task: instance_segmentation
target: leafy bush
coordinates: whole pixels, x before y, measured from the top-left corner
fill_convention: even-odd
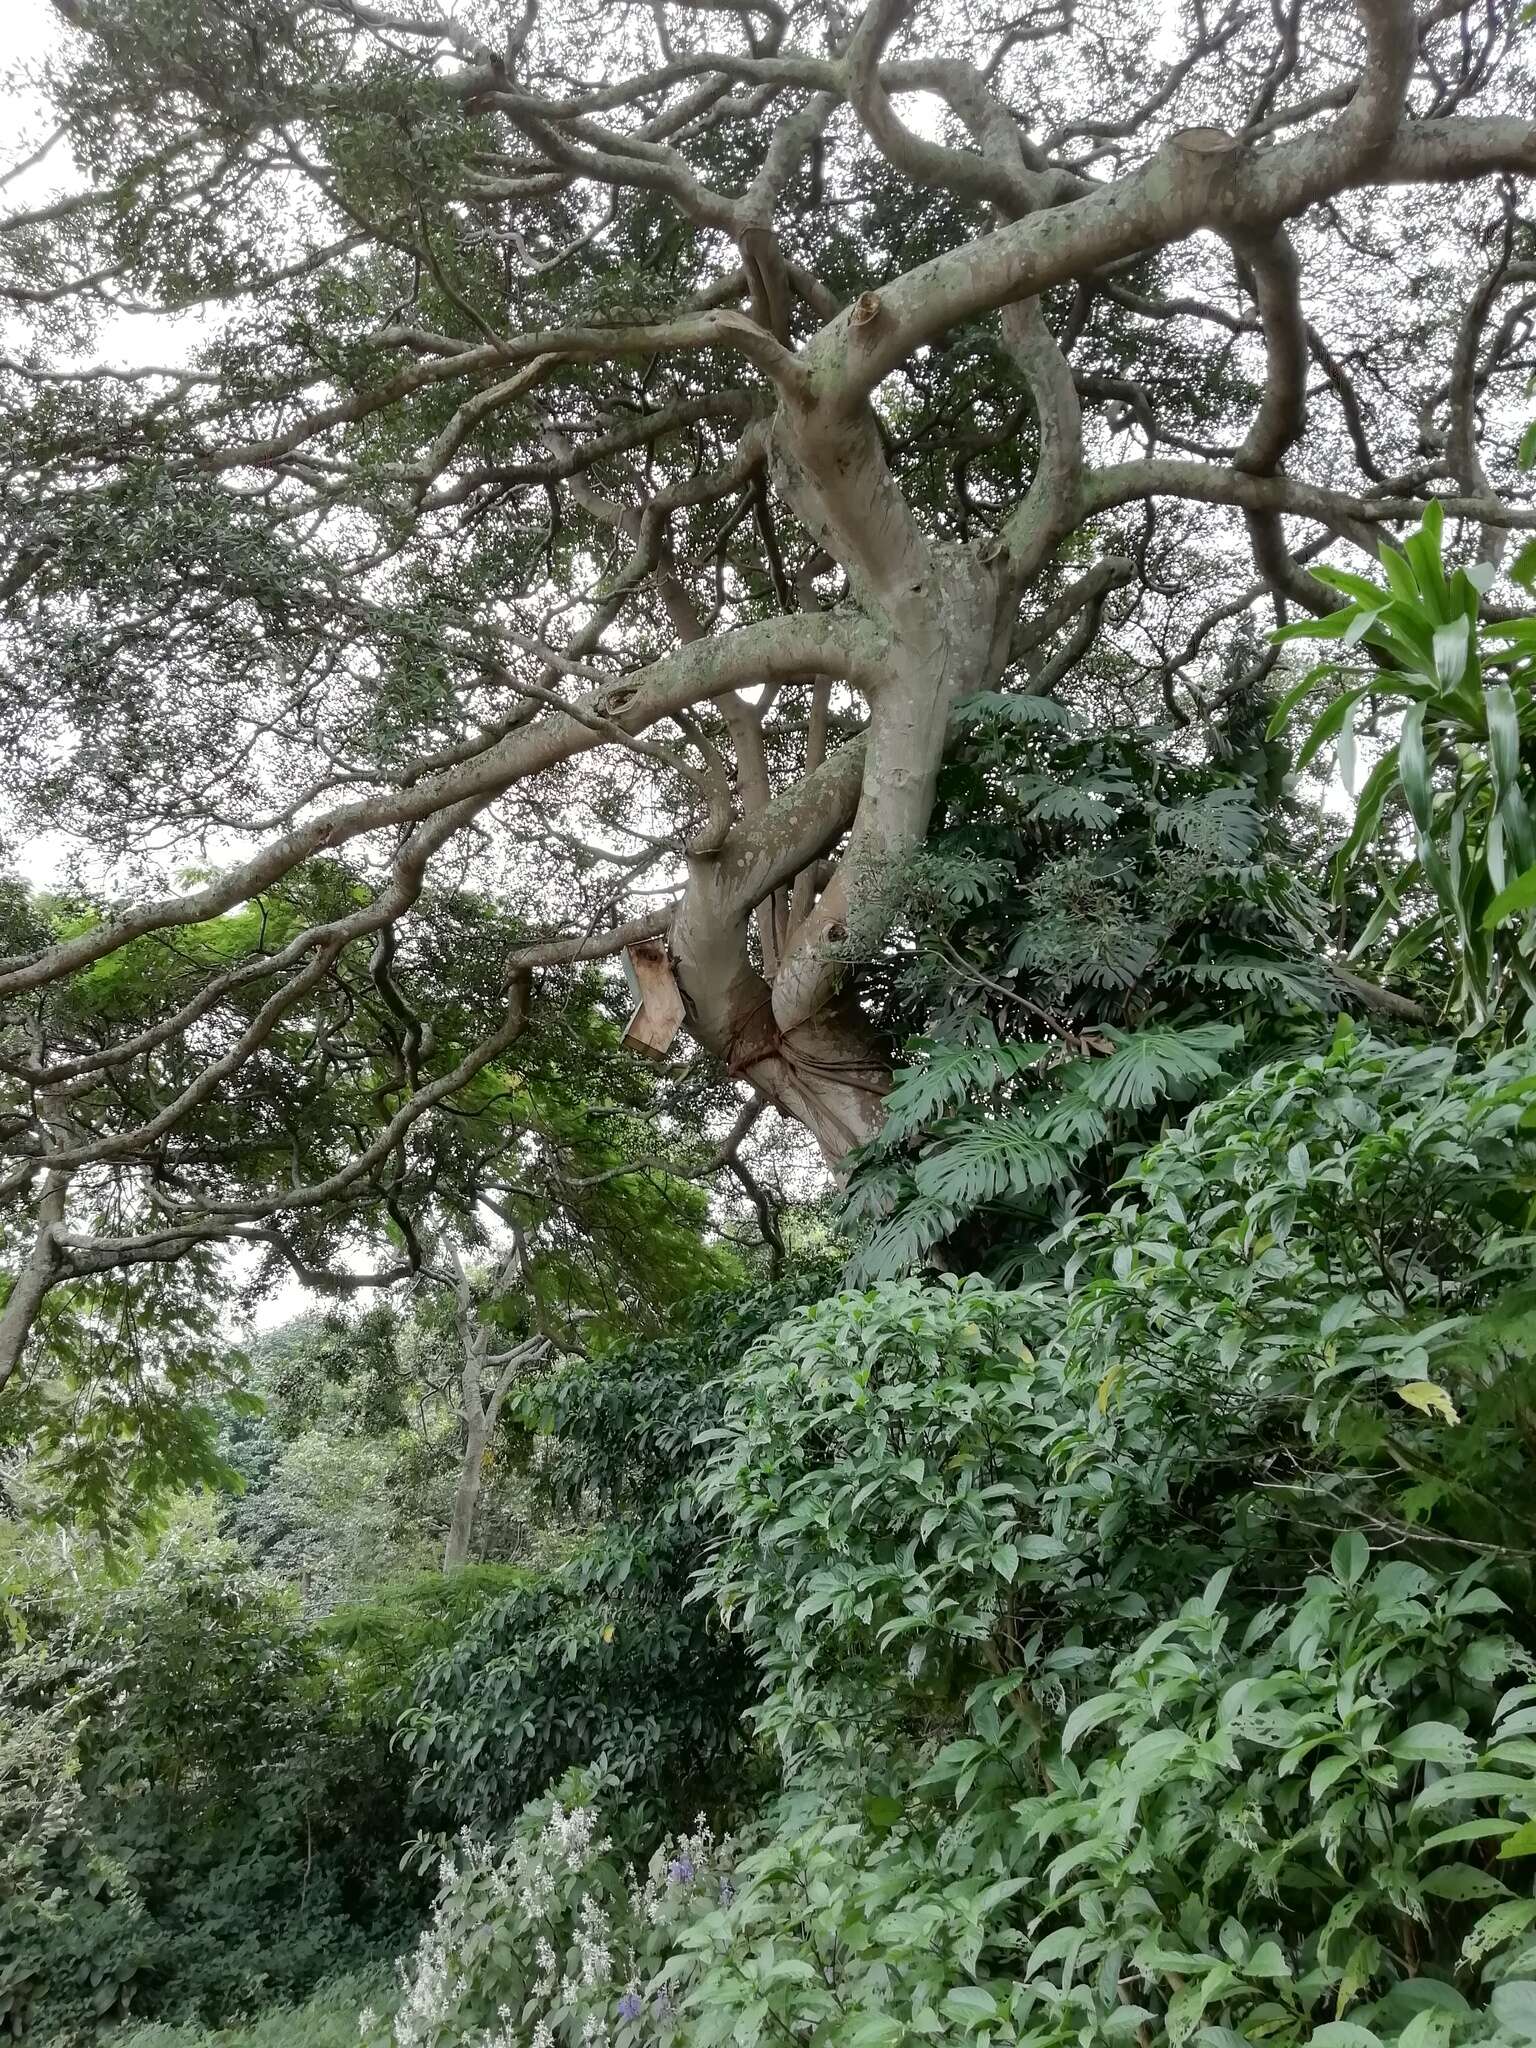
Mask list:
[[[209,2030],[197,2025],[173,2026],[156,2023],[128,2027],[110,2037],[110,2048],[357,2048],[359,2010],[388,2008],[394,2003],[394,1988],[388,1973],[357,1972],[326,1980],[301,2006],[275,2006],[248,2022]]]
[[[1536,1911],[1526,1859],[1536,1855],[1536,1664],[1497,1626],[1502,1605],[1474,1567],[1450,1576],[1399,1560],[1371,1567],[1364,1539],[1351,1533],[1293,1602],[1252,1610],[1225,1603],[1220,1577],[1135,1645],[1042,1747],[1034,1712],[1007,1704],[1008,1677],[971,1705],[974,1732],[938,1749],[922,1745],[875,1790],[812,1778],[787,1793],[746,1854],[707,1835],[661,1847],[644,1886],[621,1871],[591,1785],[577,1779],[526,1813],[505,1851],[470,1844],[444,1873],[437,1915],[418,1952],[394,2038],[401,2048],[472,2042],[606,2043],[813,2040],[834,2048],[927,2041],[1047,2044],[1315,2039],[1331,2048],[1519,2037],[1536,1988]]]
[[[449,1574],[439,1570],[378,1589],[372,1598],[337,1608],[314,1624],[313,1637],[336,1669],[348,1710],[387,1748],[400,1713],[409,1703],[422,1666],[460,1640],[493,1602],[533,1583],[532,1574],[517,1566],[470,1563]]]
[[[1201,1110],[1140,1160],[1112,1212],[1070,1236],[1075,1290],[1062,1333],[1081,1391],[1113,1416],[1136,1446],[1143,1492],[1208,1542],[1193,1571],[1231,1560],[1233,1543],[1254,1552],[1261,1570],[1302,1569],[1332,1528],[1358,1521],[1401,1542],[1435,1533],[1503,1551],[1511,1568],[1536,1551],[1536,1494],[1528,1461],[1536,1408],[1531,1356],[1536,1267],[1536,1055],[1528,1047],[1462,1072],[1449,1048],[1389,1048],[1344,1028],[1328,1053],[1274,1065]]]
[[[598,1843],[633,1811],[622,1779],[587,1781],[580,1857],[549,1875],[569,1809],[531,1808],[508,1848],[467,1844],[450,1868],[410,1988],[400,2048],[532,2040],[542,2048],[802,2041],[843,2048],[935,2042],[1180,2048],[1316,2041],[1321,2048],[1429,2047],[1536,2039],[1536,1669],[1524,1604],[1532,1514],[1527,1346],[1536,1066],[1529,1051],[1463,1072],[1449,1053],[1386,1047],[1340,1029],[1329,1052],[1273,1065],[1200,1110],[1144,1156],[1111,1211],[1070,1231],[1066,1287],[1005,1290],[979,1278],[893,1283],[812,1303],[765,1333],[716,1394],[710,1470],[678,1481],[694,1527],[717,1526],[699,1584],[750,1651],[764,1688],[754,1719],[776,1746],[782,1785],[724,1852],[728,1886],[703,1895],[631,1886]]]
[[[1103,1500],[1083,1472],[1109,1427],[1072,1400],[1050,1343],[1059,1314],[1044,1291],[1007,1292],[977,1277],[926,1285],[913,1281],[833,1297],[808,1307],[756,1347],[729,1394],[705,1491],[728,1531],[699,1582],[745,1635],[772,1691],[758,1718],[790,1752],[820,1737],[836,1745],[869,1720],[886,1727],[898,1702],[917,1720],[953,1709],[972,1679],[1021,1655],[1032,1609],[1044,1601],[1057,1609],[1091,1568],[1093,1519]]]
[[[635,1532],[619,1526],[596,1539],[582,1557],[556,1574],[493,1602],[451,1647],[429,1662],[400,1721],[400,1744],[415,1770],[415,1799],[423,1822],[448,1830],[467,1822],[479,1830],[500,1828],[573,1764],[601,1758],[656,1823],[693,1802],[742,1747],[739,1723],[751,1689],[746,1661],[702,1606],[684,1606],[698,1552],[693,1539],[663,1530]]]
[[[1367,1571],[1366,1545],[1351,1535],[1296,1602],[1251,1612],[1224,1607],[1220,1578],[1137,1644],[1042,1749],[1034,1713],[977,1703],[974,1732],[857,1803],[834,1795],[786,1802],[782,1829],[740,1864],[732,1904],[686,1931],[663,1973],[691,2044],[793,2037],[853,2048],[920,2041],[1205,2043],[1313,2038],[1334,2048],[1489,2037],[1479,2008],[1524,2015],[1536,1993],[1536,1909],[1523,1856],[1536,1853],[1536,1748],[1527,1737],[1536,1687],[1497,1682],[1533,1668],[1522,1650],[1489,1625],[1501,1605],[1475,1571],[1441,1577],[1401,1560]]]

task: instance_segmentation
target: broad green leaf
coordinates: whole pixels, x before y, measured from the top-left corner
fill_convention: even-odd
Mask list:
[[[1482,923],[1484,930],[1491,931],[1536,906],[1536,865],[1532,865],[1500,891],[1484,912]]]
[[[1491,2003],[1494,2016],[1502,2028],[1526,2040],[1536,2040],[1536,1983],[1523,1978],[1502,1982],[1493,1989]]]
[[[1365,1538],[1357,1531],[1348,1531],[1338,1537],[1333,1544],[1331,1554],[1331,1567],[1335,1577],[1344,1585],[1355,1585],[1363,1576],[1369,1563],[1370,1551]]]
[[[1433,654],[1436,676],[1446,690],[1454,690],[1461,682],[1467,665],[1470,636],[1470,623],[1464,613],[1436,628],[1433,637]]]
[[[1460,1768],[1470,1762],[1476,1748],[1464,1732],[1445,1722],[1428,1721],[1413,1725],[1389,1745],[1389,1752],[1398,1762],[1430,1762]]]

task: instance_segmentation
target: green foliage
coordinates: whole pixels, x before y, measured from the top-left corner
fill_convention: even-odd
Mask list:
[[[219,1527],[272,1582],[296,1587],[306,1611],[319,1616],[340,1605],[367,1603],[440,1564],[452,1493],[462,1454],[458,1408],[462,1357],[456,1332],[429,1295],[404,1313],[386,1302],[359,1314],[301,1318],[253,1344],[246,1386],[263,1404],[256,1415],[231,1417],[223,1433],[222,1448],[242,1487],[219,1498]],[[477,1545],[491,1563],[533,1562],[526,1484],[498,1444],[485,1473],[476,1524]]]
[[[943,2042],[1045,2043],[1315,2040],[1334,2045],[1487,2038],[1490,1995],[1496,2024],[1522,1997],[1536,1965],[1528,1866],[1490,1850],[1514,1843],[1536,1801],[1536,1753],[1524,1733],[1533,1687],[1498,1683],[1531,1662],[1498,1628],[1499,1602],[1474,1569],[1440,1577],[1403,1560],[1369,1569],[1365,1542],[1352,1536],[1294,1600],[1252,1612],[1223,1603],[1219,1577],[1132,1649],[1041,1748],[1035,1718],[1010,1709],[1003,1679],[973,1706],[974,1731],[863,1795],[786,1802],[782,1831],[741,1863],[734,1903],[686,1933],[666,1972],[691,2042],[802,2037],[837,2044]]]
[[[616,2044],[811,2039],[841,2048],[926,2041],[1020,2043],[1295,2039],[1346,2023],[1367,2033],[1315,2035],[1331,2044],[1488,2038],[1518,2005],[1536,1967],[1536,1909],[1524,1862],[1536,1837],[1536,1748],[1529,1739],[1532,1660],[1498,1627],[1502,1604],[1473,1568],[1441,1576],[1402,1559],[1372,1568],[1367,1544],[1352,1534],[1291,1601],[1243,1611],[1212,1581],[1122,1657],[1041,1747],[1037,1720],[1011,1708],[1014,1670],[972,1700],[973,1734],[920,1748],[872,1783],[840,1785],[813,1774],[741,1852],[704,1836],[657,1851],[648,1884],[624,1884],[584,1782],[561,1788],[576,1807],[535,1805],[501,1854],[472,1848],[449,1869],[392,2039],[402,2048],[525,2038],[569,2044],[599,2036]]]
[[[817,1300],[765,1329],[723,1387],[710,1388],[703,1345],[650,1361],[628,1399],[598,1365],[540,1400],[566,1403],[572,1462],[553,1481],[566,1498],[626,1498],[619,1442],[636,1421],[642,1489],[714,1519],[716,1542],[696,1585],[750,1652],[762,1687],[753,1718],[782,1782],[735,1841],[666,1845],[644,1881],[626,1877],[605,1836],[652,1841],[623,1743],[593,1714],[579,1736],[617,1766],[528,1808],[505,1843],[465,1844],[449,1862],[392,2037],[399,2048],[536,2041],[544,2048],[812,2040],[838,2048],[930,2042],[1183,2048],[1315,2039],[1325,2048],[1515,2043],[1536,1990],[1536,1662],[1527,1606],[1536,1509],[1527,1469],[1536,1063],[1528,1048],[1465,1071],[1450,1049],[1385,1047],[1340,1025],[1330,1050],[1273,1064],[1234,1086],[1145,1153],[1107,1213],[1074,1224],[1063,1281],[1008,1291],[982,1278],[905,1281]],[[520,1700],[548,1682],[517,1652],[549,1616],[499,1628],[499,1675],[481,1652],[482,1691]],[[466,1754],[505,1740],[505,1716],[451,1721]],[[702,1483],[689,1469],[700,1424],[713,1448]]]
[[[118,1550],[160,1526],[165,1503],[186,1488],[224,1485],[232,1476],[218,1449],[219,1405],[240,1404],[235,1385],[241,1358],[218,1340],[213,1258],[203,1250],[175,1263],[71,1282],[53,1289],[38,1318],[37,1367],[13,1380],[0,1407],[0,1469],[0,1499],[11,1494],[32,1521],[87,1531]],[[6,1242],[0,1226],[0,1259],[20,1263],[23,1248]],[[12,1276],[0,1268],[0,1307],[9,1293]]]
[[[361,1741],[335,1680],[285,1603],[229,1558],[169,1550],[136,1581],[71,1614],[79,1597],[33,1595],[28,1648],[3,1669],[13,1764],[1,1779],[0,2010],[8,2029],[60,2044],[91,2039],[100,2024],[131,2012],[211,2020],[305,1992],[321,1978],[377,1952],[407,1924],[413,1894],[397,1872],[403,1785],[372,1746]],[[51,1794],[37,1766],[52,1757],[59,1773]]]
[[[359,2010],[387,2010],[394,2004],[394,1987],[387,1973],[356,1972],[326,1980],[301,2006],[280,2005],[268,2009],[249,2023],[206,2029],[195,2023],[179,2026],[156,2023],[128,2027],[111,2037],[111,2048],[357,2048]]]
[[[564,1367],[510,1403],[508,1420],[525,1432],[521,1454],[545,1509],[589,1531],[569,1561],[488,1605],[422,1672],[398,1737],[414,1765],[421,1817],[443,1827],[504,1825],[565,1770],[600,1758],[634,1810],[661,1824],[715,1793],[721,1772],[743,1768],[742,1717],[752,1680],[740,1648],[688,1592],[711,1528],[695,1486],[709,1434],[720,1418],[725,1373],[755,1339],[814,1291],[819,1277],[812,1268],[795,1282],[748,1291],[700,1295],[672,1315],[667,1334],[617,1345]]]
[[[1195,1114],[1140,1161],[1111,1212],[1071,1237],[1076,1286],[1063,1328],[1077,1374],[1142,1446],[1147,1476],[1209,1523],[1214,1503],[1255,1522],[1245,1537],[1273,1570],[1286,1544],[1316,1542],[1292,1518],[1323,1527],[1360,1519],[1403,1540],[1420,1528],[1507,1550],[1523,1566],[1536,1545],[1536,1503],[1526,1455],[1536,1398],[1532,1367],[1536,1059],[1528,1046],[1464,1073],[1448,1048],[1390,1048],[1341,1028],[1329,1052],[1270,1067]]]
[[[501,1826],[566,1769],[600,1758],[635,1808],[658,1821],[680,1817],[744,1756],[741,1722],[752,1680],[740,1648],[688,1592],[711,1528],[696,1494],[704,1447],[720,1417],[726,1372],[754,1340],[815,1291],[818,1275],[812,1268],[794,1282],[749,1291],[701,1295],[674,1313],[668,1334],[622,1344],[564,1368],[514,1401],[510,1417],[528,1433],[523,1451],[545,1507],[594,1528],[568,1563],[491,1604],[422,1674],[399,1735],[415,1766],[422,1812],[442,1825]]]
[[[745,1290],[700,1292],[673,1311],[663,1334],[613,1344],[590,1359],[574,1360],[514,1401],[509,1418],[531,1434],[525,1453],[543,1503],[566,1514],[657,1519],[667,1524],[694,1519],[693,1495],[702,1441],[719,1420],[726,1376],[752,1344],[828,1285],[833,1269],[808,1258],[791,1280]]]
[[[1055,1362],[1038,1355],[1053,1334],[1056,1312],[1045,1293],[1006,1292],[973,1278],[929,1287],[910,1281],[817,1302],[764,1341],[748,1359],[727,1402],[705,1491],[730,1532],[700,1579],[726,1618],[746,1634],[773,1692],[758,1720],[791,1753],[824,1735],[836,1745],[872,1717],[888,1723],[898,1700],[914,1718],[944,1710],[1011,1637],[1043,1581],[1071,1576],[1072,1494],[1054,1487],[1053,1464],[1083,1457],[1083,1420]]]
[[[1381,753],[1360,790],[1352,830],[1336,861],[1336,897],[1374,849],[1380,902],[1354,943],[1358,955],[1392,933],[1388,975],[1415,962],[1436,961],[1446,1012],[1471,1035],[1495,1026],[1507,1036],[1536,999],[1536,833],[1529,799],[1536,717],[1529,681],[1536,652],[1536,622],[1480,623],[1479,602],[1494,576],[1493,564],[1479,562],[1447,573],[1442,552],[1443,513],[1433,502],[1401,551],[1381,544],[1386,584],[1323,566],[1312,572],[1347,600],[1324,618],[1283,627],[1275,637],[1337,640],[1340,652],[1318,664],[1276,709],[1271,731],[1282,732],[1298,702],[1326,680],[1335,690],[1298,751],[1299,767],[1333,743],[1346,788],[1355,784],[1356,726],[1362,707],[1402,706],[1400,736]],[[1394,824],[1406,811],[1413,852],[1404,860],[1395,846]]]
[[[1291,2039],[1336,2026],[1335,2044],[1496,2036],[1536,1970],[1527,1845],[1536,1845],[1529,1644],[1507,1628],[1533,1546],[1523,1302],[1532,1266],[1529,1054],[1460,1074],[1450,1052],[1388,1049],[1340,1031],[1331,1053],[1264,1069],[1150,1151],[1112,1214],[1074,1234],[1072,1290],[1001,1294],[980,1284],[887,1287],[820,1305],[761,1346],[743,1373],[713,1481],[728,1530],[709,1584],[757,1646],[771,1686],[760,1719],[782,1742],[792,1775],[729,1912],[693,1933],[666,1972],[700,2041],[809,2029],[828,2041],[991,2038],[995,2041]],[[1409,1552],[1373,1568],[1362,1522]],[[1464,1556],[1490,1546],[1504,1595]]]
[[[1277,811],[1275,762],[1252,728],[1252,707],[1237,704],[1206,761],[1169,730],[1094,730],[1053,699],[988,692],[960,707],[965,726],[943,770],[940,826],[905,880],[912,949],[892,975],[890,1024],[911,1031],[882,1132],[857,1165],[848,1212],[868,1228],[849,1278],[875,1281],[909,1271],[941,1248],[946,1262],[1013,1277],[1044,1272],[1039,1245],[1064,1204],[1098,1198],[1168,1110],[1222,1083],[1223,1073],[1316,1028],[1318,1016],[1340,1000],[1323,963],[1322,915],[1297,867],[1294,820]]]
[[[1048,1210],[1041,1197],[1064,1198],[1090,1184],[1107,1153],[1125,1149],[1136,1126],[1153,1108],[1184,1100],[1222,1077],[1222,1063],[1243,1041],[1239,1026],[1213,1022],[1150,1025],[1132,1032],[1104,1026],[1076,1055],[1058,1043],[1008,1044],[986,1022],[975,1026],[975,1041],[960,1048],[921,1039],[908,1047],[914,1059],[893,1087],[886,1124],[866,1151],[848,1205],[850,1215],[876,1218],[876,1228],[852,1261],[850,1278],[877,1279],[906,1270],[937,1242],[988,1210],[1012,1224],[1012,1241],[992,1264],[1016,1270],[1031,1236],[1041,1233]],[[943,1102],[960,1098],[965,1105],[956,1115],[936,1115]]]
[[[312,1635],[336,1670],[348,1712],[370,1729],[381,1751],[387,1749],[423,1665],[458,1641],[492,1603],[531,1583],[531,1574],[517,1566],[469,1563],[448,1574],[440,1570],[376,1590],[371,1599],[337,1607],[316,1623]]]
[[[741,1751],[740,1717],[751,1691],[746,1661],[702,1606],[685,1604],[698,1554],[697,1535],[681,1520],[608,1524],[559,1570],[493,1601],[421,1673],[399,1727],[399,1744],[414,1769],[414,1798],[423,1821],[443,1828],[504,1826],[536,1794],[572,1765],[602,1758],[625,1788],[626,1801],[655,1819],[686,1808]]]

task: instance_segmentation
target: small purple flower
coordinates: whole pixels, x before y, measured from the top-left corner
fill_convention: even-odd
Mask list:
[[[723,1907],[728,1907],[732,1902],[735,1896],[735,1888],[730,1879],[726,1878],[721,1880],[720,1889],[720,1902]]]
[[[618,2012],[621,2019],[631,2021],[638,2019],[642,2013],[643,2007],[641,1997],[634,1991],[626,1991],[621,1997],[618,2003]]]
[[[687,1884],[693,1881],[695,1870],[691,1857],[685,1855],[674,1860],[670,1865],[668,1871],[668,1881],[673,1884]]]
[[[655,2018],[659,2021],[664,2021],[671,2015],[672,2007],[669,1993],[664,1986],[658,1993],[653,2003],[653,2011]]]

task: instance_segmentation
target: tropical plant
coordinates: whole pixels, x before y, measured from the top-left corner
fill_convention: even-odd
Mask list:
[[[863,1154],[845,1208],[850,1221],[866,1220],[869,1231],[850,1264],[851,1279],[879,1279],[908,1270],[969,1225],[989,1224],[976,1253],[1002,1274],[1039,1269],[1039,1243],[1060,1228],[1060,1211],[1105,1182],[1116,1158],[1135,1151],[1130,1136],[1155,1108],[1187,1099],[1222,1080],[1224,1063],[1242,1045],[1241,1027],[1211,1020],[1123,1030],[1107,1025],[1072,1047],[1050,1038],[1021,1042],[1001,1039],[989,1023],[975,1024],[969,1042],[914,1041],[908,1048],[912,1058],[893,1088],[882,1134]]]
[[[1306,881],[1302,851],[1315,832],[1305,813],[1278,805],[1280,775],[1254,730],[1263,712],[1245,700],[1228,704],[1223,725],[1200,744],[1171,723],[1158,728],[1105,727],[1050,698],[992,694],[964,703],[941,780],[936,833],[907,873],[901,946],[886,950],[887,1024],[906,1038],[906,1063],[895,1075],[881,1132],[859,1155],[848,1208],[866,1229],[850,1278],[884,1279],[930,1257],[1004,1277],[1044,1271],[1039,1245],[1065,1203],[1094,1204],[1167,1113],[1294,1040],[1316,1036],[1320,1018],[1357,996],[1327,962],[1323,914]]]
[[[1432,962],[1446,1011],[1467,1034],[1496,1026],[1507,1036],[1527,1027],[1536,987],[1536,825],[1532,812],[1532,777],[1536,762],[1536,709],[1530,689],[1536,666],[1536,621],[1479,618],[1480,602],[1496,575],[1496,563],[1483,558],[1449,569],[1443,553],[1444,511],[1433,502],[1400,550],[1383,541],[1379,552],[1386,583],[1320,564],[1312,573],[1344,599],[1323,617],[1282,626],[1275,638],[1338,641],[1338,649],[1310,670],[1276,707],[1270,734],[1283,732],[1298,704],[1326,682],[1333,692],[1298,750],[1299,770],[1332,743],[1346,789],[1355,790],[1361,712],[1397,725],[1360,787],[1351,833],[1335,858],[1334,895],[1340,901],[1370,854],[1376,905],[1354,939],[1353,955],[1364,954],[1390,933],[1384,971],[1389,977],[1414,962]],[[1399,819],[1411,827],[1410,850],[1400,845]]]

